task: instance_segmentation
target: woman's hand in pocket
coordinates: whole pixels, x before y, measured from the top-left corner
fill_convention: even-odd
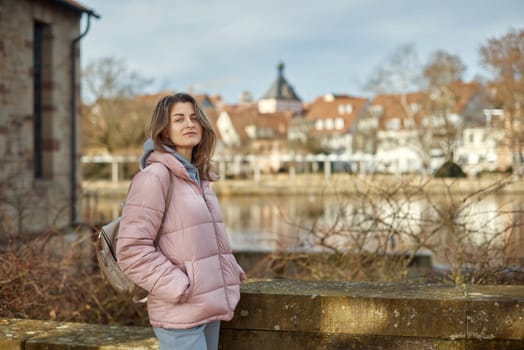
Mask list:
[[[245,282],[247,278],[246,274],[242,268],[237,263],[239,270],[239,278],[241,283],[244,283]]]

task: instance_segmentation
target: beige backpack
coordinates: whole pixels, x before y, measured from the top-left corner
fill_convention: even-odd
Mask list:
[[[120,222],[122,218],[118,216],[100,229],[97,240],[97,258],[99,268],[103,275],[105,280],[118,292],[132,294],[135,302],[145,302],[147,299],[147,292],[138,286],[127,277],[120,268],[117,262],[116,251],[116,247],[118,236]],[[162,219],[162,223],[167,213],[167,210],[171,201],[173,189],[173,183],[170,176],[170,183],[166,199],[164,213]],[[154,242],[156,248],[160,237],[161,225]]]

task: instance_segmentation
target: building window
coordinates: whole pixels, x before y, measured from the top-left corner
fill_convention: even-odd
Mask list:
[[[325,121],[325,126],[327,130],[332,130],[334,126],[334,122],[333,119],[330,118]]]
[[[415,123],[413,119],[414,118],[406,118],[404,121],[404,126],[407,128],[411,128],[415,127]]]
[[[338,131],[339,130],[344,128],[344,119],[342,118],[336,118],[335,121],[335,127]]]
[[[51,84],[52,79],[51,64],[51,32],[50,25],[38,21],[34,22],[33,53],[33,100],[34,104],[33,109],[33,171],[35,179],[46,179],[51,177],[52,171],[51,155],[54,147],[52,140],[51,105]]]
[[[378,128],[379,124],[379,119],[377,118],[373,118],[369,120],[369,124],[371,128]]]
[[[416,113],[420,111],[421,107],[420,109],[420,104],[416,103],[411,103],[410,105],[410,109],[412,113]]]
[[[316,119],[315,125],[315,129],[318,130],[323,130],[324,128],[324,121],[320,119],[318,119],[317,121]]]
[[[339,104],[338,107],[338,114],[342,115],[347,114],[348,114],[352,113],[353,109],[353,108],[352,104]]]
[[[399,130],[400,128],[400,119],[396,118],[388,120],[386,124],[386,128],[389,130]]]
[[[383,113],[384,109],[382,105],[373,105],[369,107],[369,110],[372,115],[376,117],[381,115]]]

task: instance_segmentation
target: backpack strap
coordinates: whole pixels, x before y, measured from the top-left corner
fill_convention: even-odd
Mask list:
[[[163,226],[164,220],[167,214],[168,209],[172,198],[173,190],[174,186],[173,181],[170,173],[169,176],[169,186],[168,191],[166,197],[164,213],[163,214],[161,224],[159,227],[156,237],[154,241],[154,246],[157,247],[159,242],[160,237],[160,233]]]

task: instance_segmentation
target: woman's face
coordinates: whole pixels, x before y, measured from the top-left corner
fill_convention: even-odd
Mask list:
[[[169,115],[170,122],[168,132],[170,141],[175,145],[175,150],[188,160],[191,161],[193,147],[197,146],[200,142],[202,138],[202,127],[197,117],[193,104],[189,102],[180,102],[172,105]]]

